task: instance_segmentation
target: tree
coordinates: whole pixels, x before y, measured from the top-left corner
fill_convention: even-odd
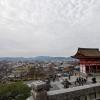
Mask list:
[[[2,84],[0,84],[0,100],[26,100],[26,97],[27,99],[30,95],[30,88],[25,84],[21,82],[18,82],[14,83],[10,83],[6,84],[8,83]]]

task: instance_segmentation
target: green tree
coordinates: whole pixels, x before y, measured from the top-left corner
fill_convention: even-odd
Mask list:
[[[26,97],[27,99],[30,95],[30,88],[25,84],[21,82],[18,82],[14,83],[10,83],[6,84],[8,83],[2,84],[0,84],[0,100],[26,100]]]

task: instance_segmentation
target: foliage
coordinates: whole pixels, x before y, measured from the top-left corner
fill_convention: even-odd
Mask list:
[[[25,84],[21,82],[16,82],[14,83],[10,83],[0,84],[0,100],[26,100],[26,97],[27,99],[30,95],[30,88]]]

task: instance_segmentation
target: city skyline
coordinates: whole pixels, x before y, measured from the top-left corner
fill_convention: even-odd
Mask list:
[[[38,56],[72,56],[77,51],[78,47],[89,48],[100,48],[100,27],[99,29],[100,23],[100,0],[59,0],[61,1],[56,0],[52,1],[53,0],[20,0],[20,2],[17,0],[1,0],[0,3],[0,57],[5,56],[14,56],[12,57],[19,56],[27,57]]]

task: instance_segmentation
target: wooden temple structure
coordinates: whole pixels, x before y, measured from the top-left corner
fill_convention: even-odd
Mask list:
[[[80,71],[80,72],[88,74],[86,73],[99,73],[100,71],[100,52],[98,48],[78,48],[78,49],[77,53],[73,56],[71,56],[77,59],[79,59]]]

